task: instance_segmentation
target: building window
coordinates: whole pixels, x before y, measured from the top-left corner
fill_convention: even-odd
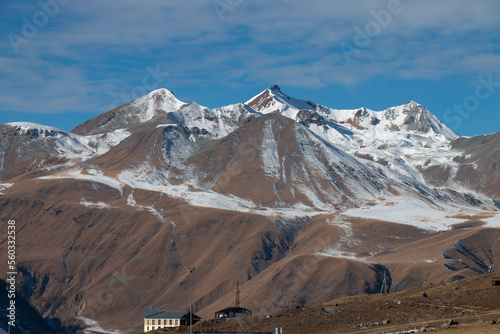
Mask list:
[[[179,319],[178,321],[176,318],[175,322],[175,326],[178,326]]]
[[[167,325],[167,321],[165,318],[163,321],[163,325]]]
[[[173,321],[171,318],[169,321],[169,325],[172,326],[173,325]]]

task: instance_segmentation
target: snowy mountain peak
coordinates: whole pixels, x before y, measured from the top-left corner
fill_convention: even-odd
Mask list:
[[[170,113],[177,111],[187,104],[177,99],[173,93],[165,88],[161,88],[153,91],[128,103],[122,105],[97,116],[74,129],[72,132],[81,135],[90,135],[107,133],[117,130],[125,130],[130,131],[153,119],[163,117]]]
[[[277,111],[289,118],[295,119],[296,115],[299,110],[311,110],[315,109],[315,105],[309,102],[302,100],[296,99],[288,95],[284,94],[278,86],[274,85],[246,102],[247,105],[263,114],[265,114]]]
[[[163,101],[174,107],[175,109],[179,109],[181,106],[185,104],[186,103],[179,100],[178,100],[173,92],[167,89],[163,88],[152,91],[148,94],[146,95],[150,98]]]
[[[165,88],[161,88],[154,90],[149,93],[148,96],[158,95],[162,95],[166,96],[166,95],[170,96],[174,98],[176,98],[174,93],[171,91]]]
[[[422,105],[417,103],[414,101],[409,101],[403,105],[387,109],[381,112],[381,118],[391,123],[392,130],[398,130],[411,131],[428,134],[442,135],[445,139],[449,141],[459,136],[458,134],[441,122],[438,118]]]
[[[422,105],[412,100],[409,101],[404,104],[405,106],[409,106],[410,108],[413,107],[418,106],[422,106]]]
[[[166,89],[162,88],[154,91],[131,102],[131,106],[136,110],[136,115],[141,123],[151,119],[159,114],[165,114],[179,110],[185,103],[177,99],[174,94],[170,91]]]
[[[167,117],[170,123],[178,124],[192,128],[196,128],[207,131],[210,134],[215,137],[222,137],[227,135],[241,126],[246,119],[251,116],[260,116],[261,114],[244,104],[240,103],[213,109],[202,106],[195,102],[192,102],[183,106],[176,112],[169,113]]]
[[[449,141],[459,136],[445,125],[422,105],[414,101],[409,101],[403,105],[390,108],[378,112],[363,108],[351,110],[337,110],[320,105],[313,102],[296,99],[283,93],[279,86],[274,85],[246,102],[248,106],[261,113],[265,114],[277,111],[289,118],[302,122],[311,117],[311,112],[317,115],[314,123],[318,124],[327,122],[335,123],[356,131],[371,131],[378,128],[377,132],[399,132],[408,133],[412,132],[435,136],[442,136],[442,140]]]
[[[280,87],[276,84],[274,85],[270,88],[269,89],[271,92],[282,93]]]

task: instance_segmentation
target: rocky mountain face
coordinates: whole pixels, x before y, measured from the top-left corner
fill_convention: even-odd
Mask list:
[[[51,334],[72,333],[81,329],[76,326],[64,327],[58,319],[52,319],[48,317],[43,318],[19,293],[15,293],[15,298],[10,298],[9,294],[4,292],[9,290],[10,284],[3,280],[0,280],[0,290],[3,292],[0,295],[0,316],[8,321],[0,321],[0,333],[38,334]],[[15,300],[15,319],[13,322],[16,326],[9,326],[9,322],[12,321],[8,316],[12,312],[8,309],[13,307],[11,305],[11,300]]]
[[[141,329],[144,305],[178,312],[189,308],[189,276],[186,268],[197,267],[192,276],[195,313],[209,319],[215,311],[233,305],[236,281],[241,281],[241,304],[257,314],[270,312],[290,304],[306,306],[353,294],[402,290],[429,281],[453,280],[486,272],[489,266],[500,271],[499,171],[497,167],[500,139],[498,134],[468,138],[459,137],[424,107],[412,101],[380,112],[366,109],[338,110],[290,97],[274,86],[244,103],[214,109],[180,101],[168,90],[160,89],[89,120],[71,132],[31,123],[0,124],[0,220],[16,220],[19,271],[22,275],[20,292],[44,317],[61,319],[67,325],[75,322],[132,332]],[[0,249],[6,250],[6,243],[0,241]]]

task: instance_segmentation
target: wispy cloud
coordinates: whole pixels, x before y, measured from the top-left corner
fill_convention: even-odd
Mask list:
[[[89,0],[84,2],[68,1],[27,43],[19,45],[19,52],[14,51],[8,38],[1,39],[0,82],[2,89],[0,100],[3,110],[35,112],[100,111],[125,92],[129,92],[143,80],[146,67],[161,64],[172,74],[162,84],[167,87],[227,85],[282,83],[290,86],[323,87],[333,84],[355,86],[382,76],[397,79],[434,79],[448,76],[483,73],[499,73],[500,41],[500,2],[493,0],[398,1],[402,10],[363,48],[353,56],[352,62],[345,62],[340,43],[353,43],[357,29],[364,30],[367,23],[374,20],[373,13],[386,9],[391,0],[363,1],[325,1],[319,0],[243,1],[220,20],[210,1],[175,1],[153,0],[142,2],[134,1]],[[31,20],[41,8],[38,3],[23,2],[2,5],[9,16],[0,25],[3,37],[12,32],[22,37],[23,17]]]

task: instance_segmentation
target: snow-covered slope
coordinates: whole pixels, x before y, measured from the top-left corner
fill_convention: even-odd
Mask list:
[[[421,105],[413,101],[411,101],[401,106],[394,107],[381,111],[374,111],[364,108],[349,110],[338,110],[323,106],[310,101],[299,100],[284,94],[279,87],[276,85],[265,90],[245,103],[262,114],[264,114],[277,111],[289,118],[297,120],[300,111],[310,110],[314,112],[325,121],[341,125],[348,129],[371,133],[379,139],[385,139],[390,133],[399,132],[403,132],[407,134],[414,134],[418,133],[430,136],[442,136],[444,140],[450,141],[458,136],[455,132],[445,125],[434,115]]]
[[[126,130],[130,132],[142,127],[144,124],[159,118],[164,118],[170,113],[178,110],[186,104],[178,100],[173,93],[166,89],[158,89],[144,96],[138,98],[133,101],[117,107],[98,116],[90,120],[75,128],[72,132],[81,135],[87,135],[100,134],[110,132],[117,130]]]
[[[32,166],[45,168],[44,178],[57,178],[81,174],[81,162],[89,162],[92,172],[82,172],[88,180],[98,174],[97,183],[104,178],[111,178],[117,184],[157,191],[165,190],[171,197],[177,194],[187,200],[186,189],[206,194],[209,199],[217,192],[217,207],[230,207],[236,196],[247,207],[303,207],[307,211],[315,210],[332,211],[364,206],[369,202],[400,196],[426,202],[444,211],[451,208],[493,206],[488,200],[454,182],[453,174],[459,167],[455,159],[458,153],[448,145],[457,135],[424,107],[412,101],[400,106],[380,111],[374,111],[363,108],[354,110],[337,110],[291,97],[283,93],[278,86],[273,86],[246,102],[214,109],[204,107],[194,102],[187,104],[180,101],[168,90],[160,89],[96,117],[78,127],[71,133],[34,124],[18,123],[3,126],[11,131],[4,131],[4,143],[22,137],[21,141],[2,148],[2,169],[5,164],[7,152],[17,145],[26,152],[44,152],[58,159],[49,165],[44,158],[37,155],[22,154]],[[449,175],[439,188],[427,183],[422,171],[437,165],[447,167]],[[171,184],[179,185],[178,191],[171,191]]]
[[[310,101],[297,100],[283,93],[276,85],[247,101],[248,105],[262,113],[267,113],[276,111],[304,125],[315,134],[345,151],[363,160],[365,164],[377,170],[384,169],[387,174],[396,178],[400,175],[411,178],[413,181],[424,182],[420,170],[428,165],[446,164],[453,169],[457,168],[453,160],[457,153],[450,150],[449,142],[459,136],[444,124],[434,115],[421,105],[413,101],[381,111],[375,111],[364,108],[352,110],[339,110],[323,106]]]
[[[243,121],[251,115],[257,116],[261,115],[242,103],[236,104],[214,109],[210,109],[206,107],[201,106],[195,102],[191,102],[190,104],[184,106],[176,112],[169,113],[167,117],[169,122],[176,124],[180,124],[192,128],[202,129],[207,131],[211,135],[218,138],[223,137],[232,132],[242,125]]]
[[[7,164],[6,160],[12,160],[8,163],[14,163],[15,161],[31,159],[42,154],[59,158],[74,159],[84,160],[92,157],[94,150],[88,145],[88,141],[82,137],[57,128],[26,122],[19,122],[0,125],[0,170]],[[17,157],[13,158],[12,154],[16,152]]]
[[[24,122],[14,122],[1,125],[6,129],[10,128],[11,138],[18,136],[24,139],[22,145],[34,141],[42,142],[45,141],[51,141],[45,144],[48,149],[56,148],[58,154],[67,158],[85,160],[97,155],[103,154],[129,136],[131,133],[125,130],[120,129],[100,134],[83,136],[79,135],[60,129],[34,123]],[[54,143],[58,145],[55,147],[50,145]],[[7,138],[4,142],[7,143]]]
[[[246,102],[247,105],[263,114],[278,111],[287,117],[294,119],[299,110],[314,110],[315,106],[312,102],[308,102],[291,97],[283,93],[277,85],[274,86],[265,90]]]

